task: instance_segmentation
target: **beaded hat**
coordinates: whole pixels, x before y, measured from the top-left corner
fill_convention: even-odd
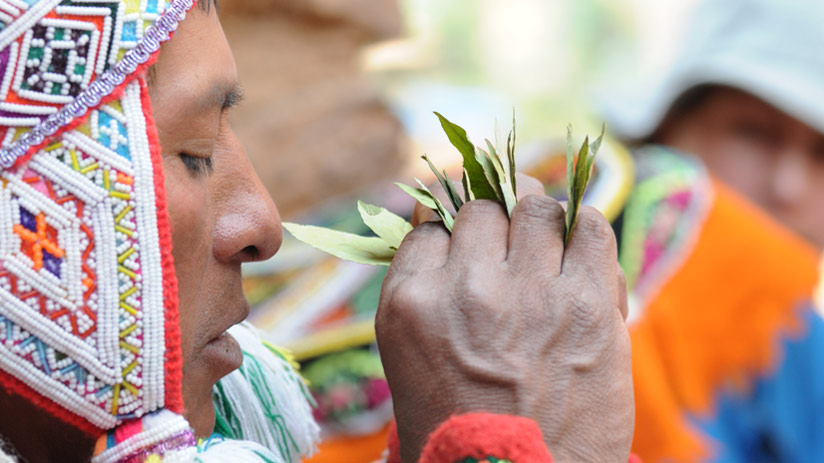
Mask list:
[[[193,0],[0,0],[0,211],[0,384],[62,419],[93,434],[161,408],[182,413],[180,348],[176,288],[158,142],[143,72],[193,4]]]

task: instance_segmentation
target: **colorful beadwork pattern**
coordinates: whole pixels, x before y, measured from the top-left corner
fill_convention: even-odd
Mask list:
[[[134,417],[163,405],[163,385],[164,323],[162,310],[143,310],[147,307],[162,307],[162,284],[152,171],[145,128],[135,116],[127,118],[126,113],[141,112],[140,84],[136,81],[128,86],[121,100],[94,110],[87,123],[64,135],[20,168],[3,171],[0,207],[0,300],[4,306],[0,320],[0,365],[48,397],[62,390],[62,405],[103,428],[112,427],[117,420]],[[130,153],[142,150],[146,155],[130,157]]]
[[[141,419],[131,421],[105,434],[99,438],[95,449],[95,455],[91,463],[114,463],[189,462],[196,452],[196,439],[187,422],[183,417],[165,410],[161,410],[145,416]]]
[[[702,165],[688,156],[670,151],[664,147],[653,146],[639,150],[635,155],[636,185],[625,206],[620,257],[620,262],[627,278],[627,285],[634,297],[630,318],[634,318],[645,304],[677,268],[691,249],[691,245],[696,238],[712,203],[712,191],[711,180]]]
[[[86,115],[101,102],[116,96],[124,83],[151,60],[163,42],[167,40],[193,4],[194,0],[96,0],[3,0],[0,4],[0,71],[0,136],[3,142],[0,152],[0,166],[9,167],[37,149],[52,136],[69,129],[76,120]]]
[[[20,145],[31,157],[17,157],[13,168],[4,156],[0,181],[0,384],[25,396],[65,420],[91,432],[111,427],[163,407],[182,412],[180,393],[180,359],[176,291],[158,145],[145,83],[139,72],[193,4],[192,0],[106,0],[0,0],[0,137],[5,154],[10,146]]]

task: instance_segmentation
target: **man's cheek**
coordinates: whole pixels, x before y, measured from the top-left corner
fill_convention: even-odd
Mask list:
[[[194,339],[196,311],[199,304],[198,299],[201,292],[209,253],[208,229],[204,212],[205,202],[198,200],[200,195],[196,194],[197,189],[190,189],[187,193],[179,182],[170,182],[167,176],[167,200],[172,236],[174,266],[178,284],[178,293],[179,313],[184,361],[191,356],[191,351],[195,345]]]
[[[197,293],[205,268],[204,262],[208,257],[208,247],[201,235],[204,230],[204,225],[195,220],[192,216],[196,214],[192,209],[186,210],[184,205],[170,207],[170,213],[172,228],[173,255],[176,274],[178,281],[179,298],[190,298]]]
[[[202,268],[202,261],[208,257],[209,247],[209,233],[207,219],[207,214],[208,207],[205,200],[206,192],[194,185],[190,185],[185,179],[181,181],[175,180],[175,175],[168,175],[166,181],[166,197],[172,235],[173,255],[178,273],[178,279],[182,279],[189,269]]]

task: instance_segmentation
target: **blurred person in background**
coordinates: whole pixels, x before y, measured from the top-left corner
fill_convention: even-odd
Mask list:
[[[824,60],[818,52],[824,44],[824,16],[820,2],[811,1],[738,0],[730,2],[708,2],[698,11],[683,48],[666,76],[656,76],[658,81],[652,86],[645,86],[643,94],[631,96],[631,101],[608,109],[611,130],[633,145],[660,144],[697,156],[716,177],[737,190],[796,232],[818,246],[824,246],[824,218],[818,207],[824,199],[824,80]]]
[[[824,123],[824,61],[819,51],[824,47],[824,5],[819,1],[736,0],[701,4],[687,33],[684,47],[666,78],[607,102],[605,113],[611,129],[631,147],[633,188],[619,216],[613,221],[633,303],[631,311],[637,419],[634,449],[646,461],[809,462],[824,460],[824,376],[819,364],[824,356],[824,323],[810,301],[817,278],[817,246],[824,244]]]

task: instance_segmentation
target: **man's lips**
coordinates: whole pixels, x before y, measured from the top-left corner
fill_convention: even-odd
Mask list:
[[[227,331],[208,342],[201,353],[214,371],[219,374],[219,377],[223,377],[241,366],[243,359],[242,352],[238,343]]]
[[[240,367],[243,358],[241,350],[238,343],[227,331],[231,327],[243,321],[248,317],[250,309],[247,301],[243,298],[241,302],[233,305],[235,309],[230,312],[235,315],[224,325],[224,329],[214,337],[210,339],[204,348],[203,354],[216,371],[221,371],[221,377]]]

